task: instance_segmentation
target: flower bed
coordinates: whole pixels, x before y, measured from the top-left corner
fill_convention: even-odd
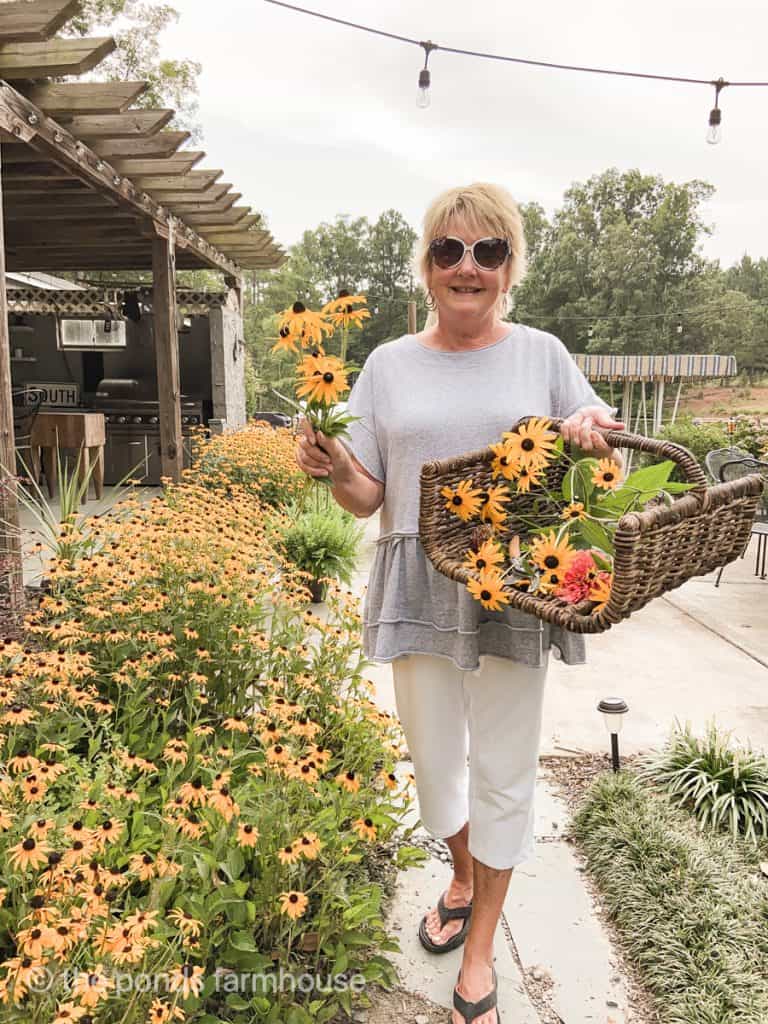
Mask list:
[[[235,447],[254,443],[250,430],[245,441],[212,442],[203,470],[146,505],[132,498],[79,532],[80,554],[50,571],[53,590],[29,619],[26,643],[0,643],[0,1013],[5,1023],[157,1024],[184,1019],[202,1024],[328,1020],[353,1001],[349,978],[391,981],[379,888],[367,871],[376,850],[390,839],[402,816],[410,780],[396,777],[399,732],[389,716],[375,708],[362,669],[356,601],[332,586],[326,624],[305,610],[305,593],[298,579],[278,566],[252,479],[233,484],[225,474]],[[297,974],[311,981],[299,990],[289,980]]]

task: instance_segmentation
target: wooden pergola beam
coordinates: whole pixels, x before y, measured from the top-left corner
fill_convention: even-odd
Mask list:
[[[210,241],[210,235],[220,232],[225,232],[229,229],[240,228],[243,232],[257,227],[261,222],[261,218],[259,214],[247,215],[240,214],[238,222],[234,223],[217,223],[212,215],[210,219],[206,220],[204,216],[196,218],[200,222],[193,223],[188,215],[185,219],[185,223],[187,223]]]
[[[228,195],[228,190],[233,186],[229,183],[211,185],[206,191],[186,192],[180,188],[176,191],[163,191],[157,193],[158,201],[165,205],[172,207],[176,213],[176,204],[183,204],[193,201],[197,204],[204,205],[208,203],[214,204],[224,199]]]
[[[220,169],[207,170],[191,171],[184,175],[136,176],[132,179],[137,186],[151,193],[158,193],[161,202],[163,192],[205,192],[225,173]]]
[[[43,42],[29,42],[11,43],[0,46],[0,78],[10,81],[24,79],[35,79],[64,76],[78,76],[92,69],[104,60],[117,46],[113,37],[73,38],[56,38]]]
[[[33,3],[23,0],[15,0],[0,4],[0,43],[45,41],[50,38],[77,13],[80,7],[80,0],[37,0]]]
[[[195,196],[194,202],[188,201],[190,197],[186,197],[175,202],[166,195],[163,201],[172,206],[173,212],[181,217],[190,213],[202,213],[226,211],[232,207],[238,199],[242,198],[242,194],[232,193],[225,193],[219,199],[207,201]]]
[[[184,216],[184,222],[195,228],[202,233],[206,227],[217,228],[223,226],[232,225],[243,222],[246,218],[250,219],[250,207],[242,206],[238,207],[234,206],[228,210],[217,213],[191,213]],[[256,220],[260,220],[259,215],[254,215]]]
[[[76,115],[68,120],[61,119],[61,124],[74,136],[85,141],[98,138],[129,139],[153,135],[157,133],[169,123],[175,112],[171,109],[152,110],[138,109],[116,114],[90,114]]]
[[[204,151],[183,150],[165,159],[140,159],[136,158],[116,159],[112,160],[112,164],[115,170],[135,180],[136,176],[149,175],[167,175],[185,174],[206,155]]]
[[[174,154],[179,148],[191,138],[191,132],[170,130],[160,132],[148,137],[128,140],[112,138],[94,139],[90,147],[95,154],[106,160],[112,160],[122,158],[136,159],[141,158],[167,158]]]
[[[175,255],[173,239],[155,239],[152,251],[152,283],[153,333],[157,370],[160,428],[161,474],[179,483],[183,466],[183,446],[180,401],[180,379],[175,277]]]
[[[116,114],[125,112],[148,88],[148,83],[143,81],[133,82],[78,82],[66,83],[48,82],[36,84],[24,92],[28,99],[46,113],[54,117],[65,116],[107,114]]]

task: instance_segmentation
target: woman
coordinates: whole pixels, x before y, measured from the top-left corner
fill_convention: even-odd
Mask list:
[[[624,429],[594,392],[558,338],[535,329],[504,321],[510,288],[521,281],[526,267],[522,220],[512,196],[498,185],[477,184],[444,192],[428,207],[418,264],[435,317],[426,330],[379,346],[369,357],[350,395],[349,411],[357,417],[344,444],[313,433],[307,423],[297,449],[297,463],[314,478],[332,474],[334,500],[360,518],[381,509],[381,530],[365,602],[364,649],[371,660],[392,662],[397,709],[414,764],[421,819],[430,834],[446,841],[453,857],[453,878],[446,892],[422,921],[419,939],[432,954],[446,952],[466,941],[454,1002],[453,1021],[496,1024],[496,979],[492,964],[493,937],[514,866],[531,856],[533,844],[533,801],[548,650],[556,644],[567,663],[583,662],[583,638],[560,631],[516,610],[486,613],[461,585],[434,571],[418,539],[419,475],[422,463],[477,450],[495,441],[523,415],[563,416],[564,439],[599,457],[614,454],[594,427]]]

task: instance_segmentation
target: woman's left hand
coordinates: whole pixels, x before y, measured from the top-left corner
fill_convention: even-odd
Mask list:
[[[602,457],[612,457],[614,453],[613,449],[606,442],[603,436],[594,427],[621,431],[625,429],[625,423],[613,419],[609,413],[601,406],[592,406],[579,409],[562,422],[560,430],[565,441],[579,448],[583,451]]]

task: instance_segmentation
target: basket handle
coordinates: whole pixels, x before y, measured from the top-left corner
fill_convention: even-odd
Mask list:
[[[683,446],[663,439],[652,438],[620,431],[593,427],[592,429],[602,435],[608,445],[614,448],[625,448],[650,453],[660,458],[672,460],[679,466],[687,482],[695,485],[688,493],[694,496],[703,507],[706,503],[708,483],[705,474],[693,453]],[[559,432],[564,419],[551,419],[552,428]]]

